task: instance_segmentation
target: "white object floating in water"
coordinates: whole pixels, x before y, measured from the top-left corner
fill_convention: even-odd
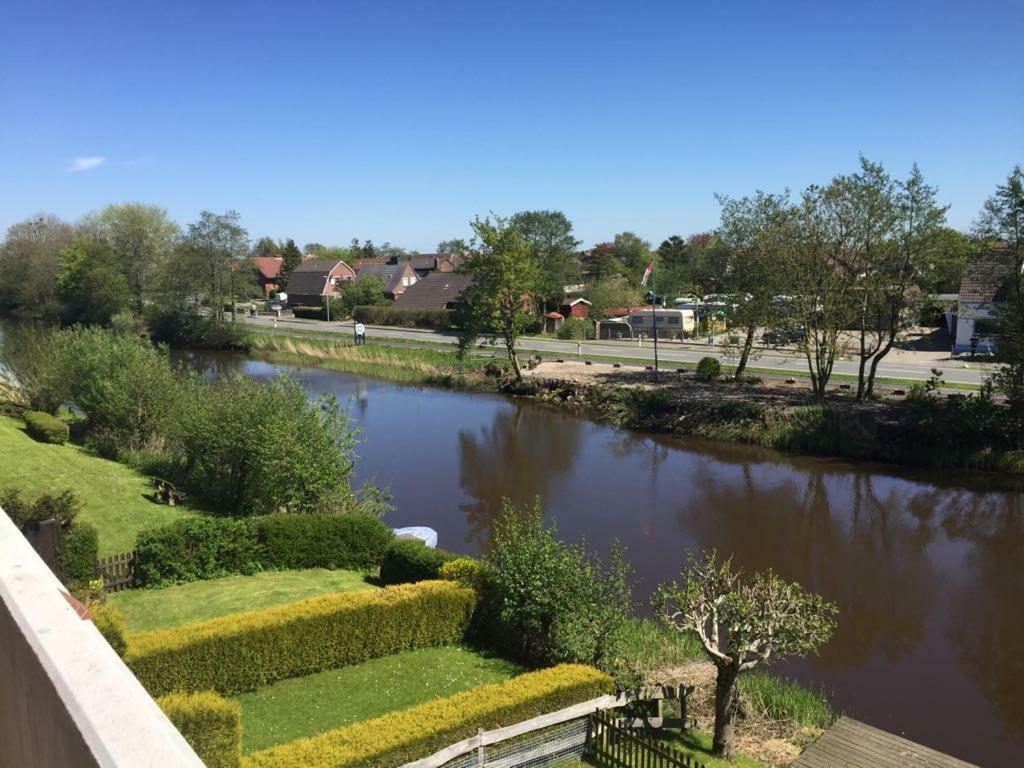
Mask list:
[[[392,529],[397,539],[414,539],[422,541],[428,548],[436,548],[437,544],[438,536],[437,532],[432,528],[424,526],[412,526],[407,527]]]

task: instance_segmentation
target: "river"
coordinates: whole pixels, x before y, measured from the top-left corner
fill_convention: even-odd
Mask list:
[[[538,497],[566,540],[585,539],[603,553],[616,538],[625,545],[639,578],[638,600],[642,605],[658,582],[677,577],[688,553],[715,548],[748,572],[769,568],[840,604],[839,631],[818,657],[777,666],[775,671],[825,691],[839,711],[983,766],[1024,766],[1024,496],[993,476],[963,471],[909,472],[891,467],[795,456],[738,445],[653,437],[602,425],[551,407],[495,396],[407,386],[315,368],[298,368],[221,355],[202,358],[217,371],[238,370],[261,379],[286,371],[297,375],[312,393],[331,393],[350,405],[351,418],[361,427],[357,480],[389,486],[397,509],[387,520],[394,526],[421,524],[437,529],[442,548],[476,555],[487,548],[492,525],[504,497],[523,504]]]

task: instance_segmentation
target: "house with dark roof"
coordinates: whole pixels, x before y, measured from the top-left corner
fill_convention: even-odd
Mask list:
[[[395,299],[420,279],[408,260],[398,263],[374,263],[360,262],[356,268],[356,283],[368,277],[373,277],[380,281],[385,297]]]
[[[289,304],[293,306],[322,306],[324,296],[332,297],[340,294],[341,286],[345,283],[355,280],[356,272],[343,261],[327,260],[310,260],[301,263],[295,267],[289,279],[286,290]]]
[[[992,251],[977,258],[966,267],[962,277],[959,295],[957,301],[957,311],[953,326],[953,352],[991,353],[995,347],[996,324],[995,313],[999,304],[1006,300],[1010,288],[1011,266],[1005,254],[999,251]]]
[[[266,298],[270,298],[280,290],[280,273],[284,258],[268,256],[269,257],[252,257],[250,260],[254,268],[257,283]]]
[[[432,272],[453,272],[465,262],[465,255],[458,253],[433,253],[431,254],[416,254],[411,256],[409,261],[419,277],[424,277]]]
[[[459,303],[462,293],[471,285],[473,278],[471,274],[448,272],[430,272],[397,297],[393,305],[395,309],[454,309]]]

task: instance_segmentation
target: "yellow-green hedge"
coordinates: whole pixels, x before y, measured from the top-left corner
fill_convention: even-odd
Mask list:
[[[203,692],[191,694],[171,693],[158,699],[157,703],[208,768],[239,768],[241,756],[241,740],[242,736],[241,707],[237,702],[228,700],[212,692]]]
[[[458,643],[463,639],[475,605],[475,592],[452,582],[428,581],[376,590],[333,594],[261,610],[230,615],[188,625],[129,636],[125,662],[154,697],[174,691],[192,692],[210,690],[229,696],[276,681],[352,664],[409,649]]]
[[[568,664],[522,675],[500,683],[481,686],[452,696],[330,731],[316,737],[296,741],[251,754],[244,759],[244,768],[388,768],[427,756],[440,749],[474,735],[478,728],[490,729],[508,725],[564,708],[613,691],[615,685],[609,676],[591,667]]]

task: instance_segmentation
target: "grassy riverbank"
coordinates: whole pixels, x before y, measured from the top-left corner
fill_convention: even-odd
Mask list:
[[[20,419],[0,415],[0,454],[3,458],[0,474],[0,488],[16,488],[31,497],[46,492],[76,491],[82,502],[82,510],[77,519],[95,526],[99,535],[99,555],[103,556],[133,550],[138,532],[193,514],[186,509],[157,504],[152,501],[152,487],[148,478],[120,463],[98,457],[81,446],[43,444],[34,440],[25,432]]]
[[[488,384],[484,372],[488,363],[506,368],[504,361],[495,356],[473,356],[460,360],[452,350],[399,346],[369,345],[355,346],[350,343],[314,338],[297,338],[281,334],[253,334],[252,353],[272,362],[300,365],[314,364],[325,369],[372,376],[409,384],[424,384],[457,388],[483,388]]]

